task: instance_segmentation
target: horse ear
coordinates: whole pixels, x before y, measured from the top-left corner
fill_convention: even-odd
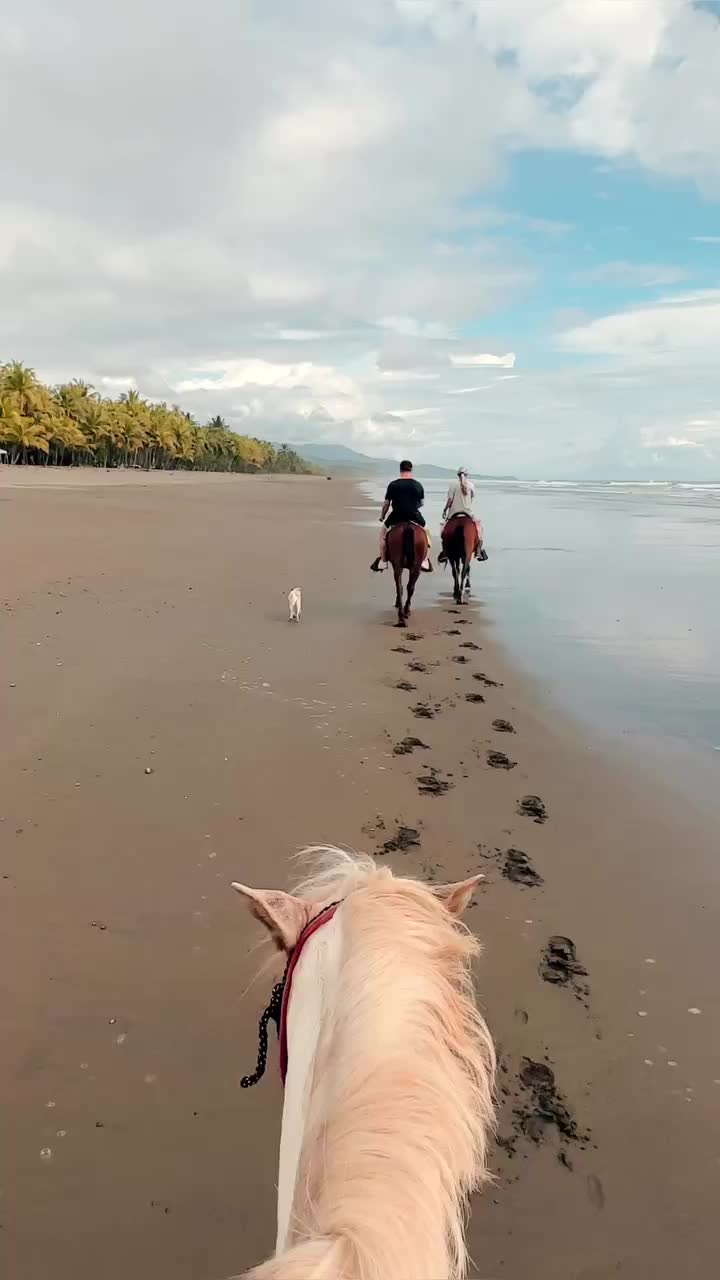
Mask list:
[[[481,873],[464,881],[436,888],[435,892],[443,901],[449,913],[457,918],[461,918],[469,905],[477,886],[486,877]]]
[[[278,890],[257,890],[233,881],[232,887],[244,897],[253,916],[267,928],[279,949],[290,952],[311,917],[309,904],[298,898]]]

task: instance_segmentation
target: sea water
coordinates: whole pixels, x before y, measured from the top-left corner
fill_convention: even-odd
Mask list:
[[[695,791],[720,809],[720,484],[578,484],[543,482],[478,482],[475,511],[483,521],[489,560],[472,566],[473,602],[482,608],[505,647],[539,682],[553,701],[618,745],[640,752],[653,771]],[[424,512],[438,552],[439,519],[448,482],[427,481]],[[380,507],[386,485],[373,481],[363,487],[370,502]],[[433,581],[435,591],[447,591],[450,576],[438,571]],[[423,594],[431,589],[431,579],[422,580]],[[370,538],[367,559],[376,553]]]

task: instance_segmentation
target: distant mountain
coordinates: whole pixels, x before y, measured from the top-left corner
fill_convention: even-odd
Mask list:
[[[325,466],[328,471],[350,473],[369,476],[389,474],[398,470],[399,461],[366,455],[342,445],[327,443],[308,443],[293,446],[298,453],[309,462]],[[414,467],[414,475],[421,479],[447,479],[455,477],[456,471],[431,464],[419,464]],[[492,476],[474,475],[474,479],[515,479],[509,476]]]

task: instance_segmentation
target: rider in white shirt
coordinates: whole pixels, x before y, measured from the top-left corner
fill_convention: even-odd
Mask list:
[[[467,468],[462,467],[458,469],[458,479],[451,484],[448,493],[442,516],[443,524],[453,516],[464,515],[473,520],[477,529],[479,541],[475,555],[477,559],[481,558],[483,539],[483,529],[481,521],[475,517],[472,508],[475,492],[473,483],[469,478]],[[447,558],[444,552],[438,557],[440,562],[445,563]]]

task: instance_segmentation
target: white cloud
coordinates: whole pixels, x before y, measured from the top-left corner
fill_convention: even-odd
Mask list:
[[[451,337],[451,331],[446,325],[435,322],[424,323],[411,316],[389,316],[381,318],[377,322],[380,328],[389,330],[401,336],[424,338],[447,338]]]
[[[685,0],[308,0],[207,0],[199,18],[196,0],[126,0],[98,8],[91,0],[10,0],[0,34],[0,109],[6,121],[0,213],[0,356],[24,358],[52,379],[87,375],[102,389],[135,386],[145,395],[178,401],[203,418],[220,411],[239,426],[276,439],[341,438],[392,448],[410,440],[417,455],[478,458],[485,470],[571,467],[607,448],[617,459],[646,456],[640,430],[656,427],[662,440],[701,439],[711,468],[717,437],[691,430],[692,420],[713,422],[719,396],[717,360],[720,294],[709,290],[593,318],[564,310],[553,363],[593,356],[600,367],[538,368],[539,335],[499,331],[491,318],[530,297],[572,230],[571,223],[498,208],[496,187],[514,150],[578,149],[665,175],[690,177],[711,194],[720,188],[720,24]],[[611,261],[601,270],[624,286],[677,284],[682,268]],[[520,245],[543,237],[536,264]]]
[[[356,380],[332,366],[314,364],[307,361],[287,364],[255,358],[229,362],[205,362],[202,371],[174,383],[173,391],[182,396],[204,397],[209,405],[215,400],[229,400],[235,413],[248,416],[248,397],[255,415],[267,412],[269,419],[278,414],[306,417],[318,406],[333,420],[351,420],[367,412],[367,400]]]
[[[715,438],[720,445],[720,412],[709,418],[691,419],[680,425],[680,433],[669,432],[661,426],[649,427],[641,429],[640,436],[643,447],[647,449],[705,449],[713,444]]]
[[[460,368],[481,367],[496,367],[512,369],[515,364],[516,356],[514,352],[510,352],[504,355],[496,355],[489,353],[469,353],[451,354],[450,359],[453,366]]]
[[[227,363],[206,363],[201,374],[183,379],[176,384],[176,390],[180,392],[203,390],[214,391],[228,389],[243,388],[249,385],[261,387],[307,388],[321,395],[328,393],[349,395],[355,393],[355,385],[351,379],[332,368],[315,365],[309,362],[282,364],[259,359],[249,359]]]
[[[613,355],[627,360],[681,358],[717,352],[720,341],[720,290],[714,289],[666,298],[650,305],[634,308],[597,318],[560,334],[559,344],[566,350],[589,355]]]
[[[660,432],[645,428],[641,433],[641,439],[644,448],[656,450],[661,449],[688,449],[703,448],[702,444],[697,440],[669,435],[665,436]]]
[[[717,73],[720,44],[719,16],[686,0],[422,0],[395,0],[407,23],[424,26],[444,41],[471,40],[516,64],[523,81],[534,89],[539,100],[551,103],[556,120],[558,141],[611,157],[627,157],[659,173],[696,178],[710,189],[720,189],[720,78]]]

